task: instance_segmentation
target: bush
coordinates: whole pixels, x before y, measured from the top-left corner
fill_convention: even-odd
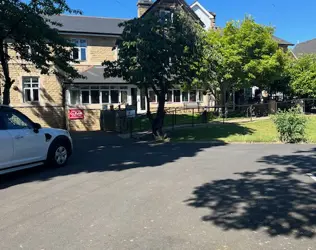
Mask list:
[[[299,142],[304,141],[305,135],[305,129],[307,120],[305,116],[304,116],[302,112],[301,107],[297,106],[293,107],[287,111],[283,111],[279,110],[272,118],[276,126],[277,130],[279,134],[279,137],[282,142],[291,143],[295,143]]]

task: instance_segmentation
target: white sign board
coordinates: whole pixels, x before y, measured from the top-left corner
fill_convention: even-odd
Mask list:
[[[126,117],[129,118],[135,118],[136,116],[136,110],[126,110]]]

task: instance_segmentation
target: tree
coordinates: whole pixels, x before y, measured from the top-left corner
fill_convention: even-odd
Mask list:
[[[290,64],[289,68],[290,82],[290,86],[294,94],[298,97],[309,97],[316,98],[316,54],[309,54],[298,58],[297,60],[293,60]]]
[[[221,103],[224,107],[226,103],[226,93],[230,90],[237,90],[255,85],[261,88],[267,88],[276,80],[280,78],[284,68],[286,57],[285,53],[279,48],[277,43],[273,40],[272,35],[274,31],[271,27],[265,26],[258,24],[250,17],[246,17],[242,22],[234,21],[228,22],[223,30],[209,30],[207,36],[208,48],[212,50],[210,53],[206,53],[206,55],[213,54],[209,59],[204,60],[205,63],[201,70],[210,72],[205,74],[207,76],[204,82],[216,97],[215,91],[219,90],[221,94]]]
[[[124,28],[121,40],[118,41],[119,53],[118,60],[113,62],[105,61],[103,64],[105,67],[104,77],[110,77],[119,76],[124,78],[128,82],[137,86],[146,93],[147,105],[147,116],[151,122],[154,135],[162,135],[162,130],[165,113],[165,101],[166,95],[170,89],[177,86],[184,87],[190,87],[196,75],[198,65],[202,58],[203,50],[202,27],[193,20],[181,10],[175,9],[171,15],[164,18],[160,18],[157,13],[149,14],[142,18],[130,20],[121,24]],[[157,96],[158,100],[157,116],[153,117],[150,111],[150,103],[148,93],[148,89],[152,89]]]
[[[10,66],[9,62],[17,59],[9,52],[13,50],[19,55],[19,60],[14,61],[20,65],[24,71],[29,72],[29,66],[33,65],[39,70],[41,74],[54,74],[62,80],[67,82],[72,78],[76,78],[81,77],[75,68],[69,63],[76,61],[72,58],[72,52],[73,44],[59,34],[56,28],[61,25],[50,20],[49,17],[53,15],[58,15],[65,12],[72,13],[80,13],[80,11],[74,10],[69,7],[65,0],[32,0],[28,1],[16,0],[2,0],[0,3],[0,56],[1,65],[0,76],[4,81],[3,88],[3,104],[10,105],[10,89],[14,82],[10,75]]]

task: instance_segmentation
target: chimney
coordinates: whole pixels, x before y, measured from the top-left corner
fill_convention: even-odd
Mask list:
[[[153,3],[152,0],[138,0],[137,4],[138,10],[138,17],[141,17],[150,7]]]

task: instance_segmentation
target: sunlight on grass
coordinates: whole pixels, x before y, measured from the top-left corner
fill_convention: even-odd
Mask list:
[[[316,116],[308,116],[308,120],[306,130],[306,138],[308,142],[312,143],[316,143]]]
[[[192,128],[177,130],[172,133],[172,141],[214,141],[219,140],[225,142],[249,142],[247,143],[256,142],[278,142],[278,136],[277,131],[274,124],[271,120],[262,120],[258,121],[243,123],[222,124],[210,125],[207,127]],[[306,130],[306,138],[308,142],[316,142],[316,116],[308,116],[308,122]]]

